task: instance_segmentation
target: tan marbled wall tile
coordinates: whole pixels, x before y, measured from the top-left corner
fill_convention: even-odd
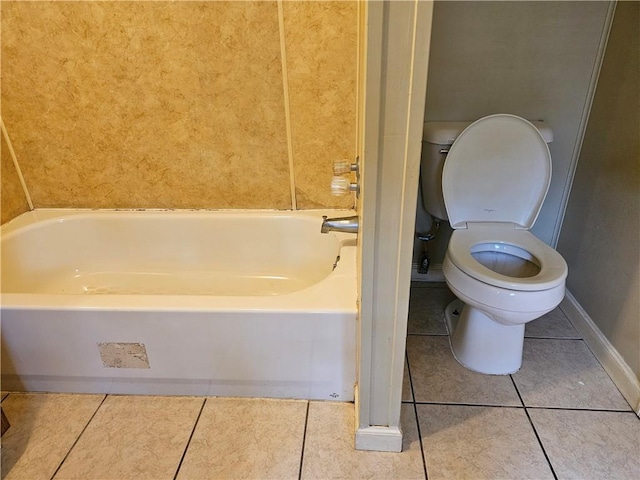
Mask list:
[[[12,137],[35,207],[154,208],[291,208],[277,6],[276,2],[2,2],[2,90],[3,116],[12,128]]]
[[[0,159],[1,195],[0,199],[1,209],[1,219],[0,223],[4,223],[29,210],[29,206],[26,199],[24,192],[10,154],[8,146],[3,135],[0,133],[1,140],[0,155]]]
[[[297,208],[311,208],[326,207],[349,208],[354,206],[355,199],[353,194],[346,197],[331,196],[330,189],[333,160],[354,159],[356,138],[357,46],[358,22],[357,1],[329,2],[305,1],[301,2],[284,2],[284,19],[295,181]]]
[[[2,408],[11,425],[2,438],[2,476],[3,480],[20,479],[50,479],[71,448],[78,437],[102,402],[105,395],[31,394],[11,393],[2,403]]]
[[[54,478],[59,479],[173,479],[205,399],[194,397],[123,396],[108,396],[80,438]]]
[[[178,479],[271,479],[298,479],[307,409],[307,402],[295,400],[230,398],[208,398],[200,417],[179,472]]]

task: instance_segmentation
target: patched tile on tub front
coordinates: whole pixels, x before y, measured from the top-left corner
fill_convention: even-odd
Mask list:
[[[269,478],[288,479],[298,479],[308,401],[240,398],[208,398],[206,402],[177,477],[179,479],[220,479],[224,478],[245,479]]]
[[[46,394],[34,394],[12,393],[2,403],[2,409],[11,425],[2,438],[1,456],[2,476],[3,480],[20,479],[50,479],[102,402],[104,395]]]
[[[457,297],[453,294],[444,284],[427,288],[412,288],[409,303],[408,326],[408,334],[446,335],[447,331],[444,312],[447,305]]]
[[[434,402],[472,404],[522,406],[520,401],[509,375],[484,375],[465,368],[456,361],[450,349],[448,336],[414,336],[410,335],[407,339],[407,351],[414,395],[416,402]]]
[[[382,479],[425,479],[416,420],[413,405],[403,404],[401,412],[401,424],[403,432],[403,449],[402,453],[362,451],[354,450],[354,405],[349,403],[311,402],[309,411],[301,477],[303,479],[366,479],[371,480]]]
[[[558,307],[539,318],[530,322],[525,325],[525,337],[534,338],[557,338],[580,339],[581,337],[572,325],[562,310]]]
[[[564,410],[529,409],[529,414],[544,448],[558,477],[564,479],[615,479],[619,480],[639,478],[640,473],[640,419],[632,412],[604,412]]]
[[[56,475],[55,479],[173,479],[204,401],[203,398],[187,397],[132,396],[109,396],[102,405]]]
[[[629,406],[602,367],[582,340],[536,339],[526,338],[524,344],[522,368],[512,376],[526,406],[629,410]]]
[[[537,480],[554,478],[524,410],[519,408],[469,406],[454,405],[418,405],[417,408],[429,480],[450,479],[533,479]]]

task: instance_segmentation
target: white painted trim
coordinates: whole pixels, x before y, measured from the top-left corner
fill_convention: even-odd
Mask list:
[[[356,416],[355,431],[370,426],[369,420],[371,399],[370,391],[372,374],[373,312],[375,274],[375,266],[372,260],[377,239],[376,234],[376,218],[377,200],[376,194],[378,162],[380,146],[380,111],[382,80],[383,6],[381,2],[364,2],[362,12],[360,34],[364,37],[359,54],[363,57],[361,68],[361,83],[359,87],[362,91],[359,108],[362,120],[359,124],[359,141],[361,164],[361,193],[357,201],[359,224],[357,248],[358,294],[359,303],[357,329],[357,377],[355,401]]]
[[[562,194],[557,217],[551,241],[551,247],[556,248],[558,243],[573,183],[590,114],[605,53],[611,28],[613,21],[617,0],[610,0],[601,36],[584,105],[568,171],[568,174]]]
[[[571,293],[567,290],[564,299],[559,306],[568,318],[576,330],[583,338],[586,343],[624,397],[640,416],[640,381],[619,353],[597,326]]]
[[[399,427],[391,427],[369,426],[371,427],[360,428],[356,431],[355,444],[356,450],[395,452],[402,452],[402,433]]]
[[[427,274],[418,273],[418,264],[413,262],[412,267],[411,280],[419,282],[445,282],[445,279],[441,264],[430,265]]]
[[[295,181],[292,136],[292,132],[290,108],[287,61],[286,50],[286,43],[284,21],[284,16],[282,0],[277,0],[280,44],[283,87],[286,131],[290,178],[290,189],[292,210],[296,210],[297,206],[295,186]]]

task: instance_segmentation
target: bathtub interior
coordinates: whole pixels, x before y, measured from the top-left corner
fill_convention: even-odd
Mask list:
[[[193,215],[168,212],[129,212],[125,215],[107,212],[98,214],[69,214],[46,219],[39,223],[11,229],[2,239],[2,293],[81,294],[258,296],[286,294],[306,288],[319,282],[332,272],[346,238],[335,234],[319,235],[320,222],[318,215],[250,214],[225,213]]]

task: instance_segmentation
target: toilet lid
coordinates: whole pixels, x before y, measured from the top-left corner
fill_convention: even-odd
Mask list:
[[[527,229],[532,227],[540,211],[551,180],[551,158],[547,144],[537,129],[527,120],[513,115],[497,114],[480,119],[470,125],[457,137],[448,154],[444,166],[442,182],[444,200],[450,223],[454,229],[465,228],[472,222],[505,222],[515,224],[516,228]]]

